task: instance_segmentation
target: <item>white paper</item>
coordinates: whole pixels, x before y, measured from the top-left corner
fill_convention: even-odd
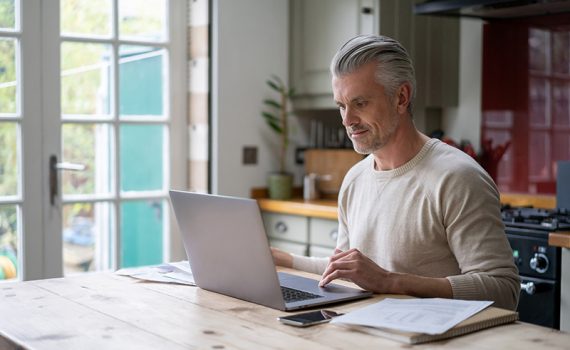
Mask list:
[[[387,298],[382,301],[354,311],[333,319],[332,323],[359,325],[382,328],[386,328],[409,332],[427,333],[432,335],[444,333],[459,323],[494,303],[490,301],[475,301],[444,299],[440,298],[396,299]]]
[[[149,266],[134,268],[121,269],[115,272],[117,274],[131,277],[143,280],[166,283],[177,283],[195,286],[195,284],[191,269],[188,261],[179,261],[181,262],[176,262],[153,266]]]

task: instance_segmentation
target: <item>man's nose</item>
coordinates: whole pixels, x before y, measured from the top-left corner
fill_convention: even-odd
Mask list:
[[[343,117],[342,122],[343,126],[348,127],[352,125],[357,124],[359,119],[353,109],[349,107],[346,107]]]

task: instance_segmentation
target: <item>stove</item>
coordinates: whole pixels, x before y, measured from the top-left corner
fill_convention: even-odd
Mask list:
[[[518,306],[519,320],[556,329],[560,329],[560,298],[561,276],[561,248],[548,246],[548,236],[550,232],[570,230],[570,212],[566,209],[541,209],[526,207],[516,207],[504,206],[501,210],[502,219],[505,225],[505,231],[513,252],[513,259],[518,268],[521,281],[520,297]]]
[[[503,222],[509,227],[516,227],[540,230],[546,232],[570,230],[570,212],[567,208],[549,209],[543,209],[528,207],[512,207],[508,205],[502,207],[501,212]]]

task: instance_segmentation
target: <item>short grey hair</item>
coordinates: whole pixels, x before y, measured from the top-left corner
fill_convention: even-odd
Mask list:
[[[376,81],[386,89],[386,93],[390,99],[394,98],[397,89],[403,84],[407,82],[411,85],[411,91],[410,102],[408,106],[408,112],[413,116],[413,105],[416,93],[416,84],[414,68],[411,58],[405,48],[397,41],[389,37],[378,35],[359,35],[347,41],[337,52],[334,56],[330,66],[330,70],[333,77],[337,77],[354,72],[359,68],[373,61],[377,62]]]

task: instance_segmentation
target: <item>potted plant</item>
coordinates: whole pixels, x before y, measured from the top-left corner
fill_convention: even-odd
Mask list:
[[[270,88],[278,94],[278,99],[269,98],[264,100],[264,104],[269,111],[266,110],[262,112],[262,116],[265,120],[267,124],[280,138],[279,165],[279,171],[268,174],[268,187],[269,197],[273,199],[291,199],[293,182],[293,176],[286,168],[286,158],[289,142],[288,105],[289,99],[293,96],[294,90],[290,88],[277,76],[273,76],[265,82]]]

